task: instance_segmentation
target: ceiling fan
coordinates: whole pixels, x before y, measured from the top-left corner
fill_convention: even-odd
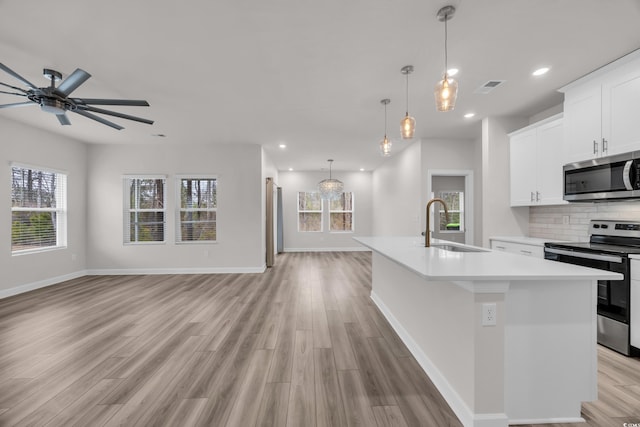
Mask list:
[[[1,85],[19,92],[0,91],[1,93],[25,97],[29,100],[23,102],[0,105],[0,109],[34,105],[39,105],[43,111],[56,115],[61,125],[72,125],[66,114],[67,111],[73,112],[119,130],[123,129],[123,127],[94,114],[98,113],[135,121],[151,125],[154,121],[117,112],[94,107],[93,105],[136,106],[149,106],[149,102],[142,100],[70,98],[70,94],[92,76],[82,69],[77,69],[63,81],[61,72],[49,69],[43,69],[43,76],[51,81],[49,87],[38,87],[0,62],[0,68],[13,77],[26,85],[29,89],[24,89],[0,82]],[[62,80],[57,88],[56,83]]]

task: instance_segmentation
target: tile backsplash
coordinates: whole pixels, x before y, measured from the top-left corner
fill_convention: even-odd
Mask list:
[[[529,236],[553,240],[588,241],[588,224],[591,219],[615,219],[640,221],[640,201],[633,202],[578,203],[571,203],[566,205],[531,207],[529,213]]]

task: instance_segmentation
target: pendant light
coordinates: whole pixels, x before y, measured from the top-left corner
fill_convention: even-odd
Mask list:
[[[392,142],[387,137],[387,105],[391,102],[390,99],[382,99],[380,102],[384,105],[385,117],[385,126],[384,139],[380,143],[380,151],[382,156],[387,157],[391,155]]]
[[[342,182],[331,177],[331,168],[333,159],[328,159],[329,165],[329,179],[325,179],[321,181],[318,185],[318,190],[320,193],[322,199],[334,200],[339,199],[343,192],[344,186]]]
[[[402,74],[406,75],[406,113],[405,117],[401,120],[400,125],[401,138],[405,139],[409,139],[413,138],[415,130],[415,124],[416,122],[414,118],[410,116],[408,112],[409,108],[409,74],[413,72],[414,68],[412,65],[407,65],[402,68],[401,71]]]
[[[434,93],[436,102],[436,107],[438,111],[445,112],[453,110],[454,108],[457,95],[458,83],[452,78],[448,74],[447,30],[447,21],[453,18],[455,11],[455,7],[451,6],[445,6],[440,9],[437,14],[438,21],[445,23],[445,69],[443,79],[436,84]]]

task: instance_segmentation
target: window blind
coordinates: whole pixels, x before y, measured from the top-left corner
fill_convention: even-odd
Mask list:
[[[67,205],[66,201],[67,187],[67,175],[60,172],[15,164],[11,165],[11,193],[12,201],[11,208],[12,212],[11,235],[12,253],[17,253],[66,246],[66,237]]]

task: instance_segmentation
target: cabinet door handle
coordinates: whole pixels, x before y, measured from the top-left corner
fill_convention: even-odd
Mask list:
[[[595,139],[594,141],[593,139],[593,153],[594,155],[597,154],[598,150],[598,144]]]
[[[534,191],[530,192],[530,201],[533,202],[534,200],[534,192],[532,192]]]
[[[536,202],[539,202],[540,200],[540,192],[536,191]]]
[[[608,151],[608,141],[604,138],[602,138],[602,149],[604,153],[607,153]]]
[[[521,253],[531,255],[532,253],[531,251],[527,250],[520,250]]]
[[[505,250],[506,248],[507,247],[501,246],[496,245],[495,247],[496,249]]]

